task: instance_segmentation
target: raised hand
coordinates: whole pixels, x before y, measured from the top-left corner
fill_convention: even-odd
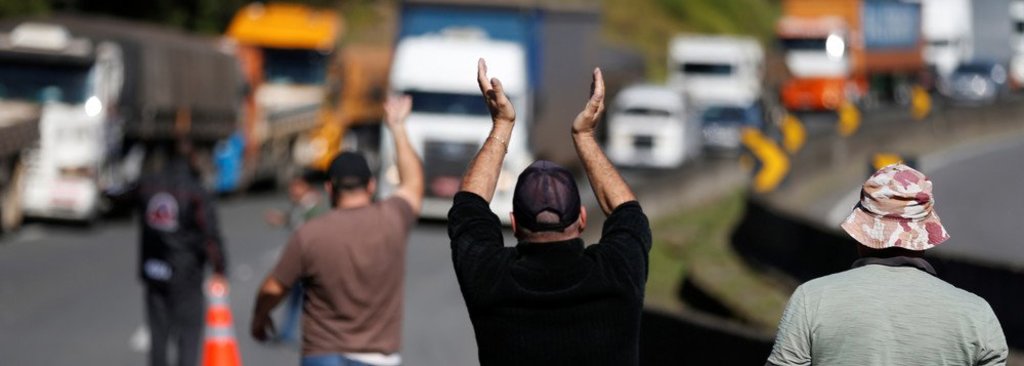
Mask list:
[[[592,78],[590,97],[584,109],[578,114],[573,123],[572,130],[573,134],[592,134],[595,130],[599,119],[604,110],[605,87],[602,73],[600,68],[595,68]]]
[[[403,127],[406,119],[411,112],[412,100],[409,95],[405,95],[397,96],[393,95],[388,97],[384,105],[385,117],[385,122],[388,128],[393,131],[397,128]]]
[[[503,122],[514,123],[516,115],[513,105],[505,94],[501,82],[496,78],[487,78],[487,69],[485,61],[481,57],[478,61],[477,76],[479,87],[489,108],[492,119],[495,123]]]

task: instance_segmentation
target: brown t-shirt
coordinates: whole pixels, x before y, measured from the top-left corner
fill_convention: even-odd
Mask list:
[[[370,352],[389,354],[398,352],[400,347],[406,245],[409,233],[416,218],[409,204],[402,198],[392,197],[386,200],[360,208],[333,210],[305,224],[291,237],[271,275],[283,284],[290,285],[301,278],[305,287],[303,309],[303,355]]]

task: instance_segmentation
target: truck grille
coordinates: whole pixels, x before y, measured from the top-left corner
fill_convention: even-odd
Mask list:
[[[464,171],[479,149],[479,145],[474,143],[465,143],[438,141],[426,141],[424,147],[424,168],[427,187],[426,192],[427,197],[446,198],[453,197],[458,190]]]

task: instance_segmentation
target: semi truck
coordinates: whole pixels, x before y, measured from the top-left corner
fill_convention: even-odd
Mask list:
[[[25,187],[21,201],[26,216],[90,222],[109,207],[109,197],[119,195],[134,184],[141,173],[144,156],[154,143],[186,137],[194,141],[199,153],[208,156],[214,141],[226,137],[236,127],[241,80],[234,60],[209,39],[194,37],[173,29],[115,19],[61,15],[41,19],[5,21],[0,27],[11,42],[4,44],[3,67],[11,71],[13,77],[2,80],[8,93],[40,106],[39,143],[25,154]]]
[[[749,37],[694,35],[685,35],[674,36],[669,45],[668,76],[668,84],[698,105],[712,103],[741,101],[749,104],[761,98],[765,56],[763,49],[757,40]]]
[[[19,227],[22,222],[23,215],[22,208],[22,197],[25,179],[23,157],[26,151],[38,143],[39,131],[39,104],[24,101],[22,97],[12,92],[7,89],[8,80],[12,80],[17,71],[7,67],[0,61],[0,121],[0,231],[5,233],[13,231]],[[6,52],[0,52],[0,58],[7,56]]]
[[[922,14],[920,4],[891,0],[782,0],[781,5],[782,15],[776,27],[789,75],[781,86],[780,95],[783,106],[790,110],[834,111],[847,102],[870,108],[888,102],[903,104],[910,101],[912,86],[918,83],[925,69],[922,52],[923,40],[921,32]]]
[[[215,159],[218,173],[215,187],[218,192],[231,192],[244,189],[257,182],[285,182],[302,167],[313,164],[311,136],[321,121],[321,105],[324,99],[326,73],[341,30],[341,22],[337,11],[284,3],[253,3],[242,8],[235,14],[226,32],[226,42],[233,51],[241,65],[248,88],[244,101],[244,115],[242,125],[236,133],[218,145]]]
[[[487,134],[489,118],[474,78],[477,58],[486,57],[491,73],[502,80],[517,110],[516,133],[512,138],[492,209],[507,222],[515,176],[534,159],[546,159],[572,166],[578,165],[569,134],[571,122],[585,102],[593,67],[601,65],[604,56],[613,56],[599,40],[601,22],[599,8],[576,3],[505,0],[484,3],[455,0],[408,0],[401,3],[399,28],[390,79],[392,90],[413,95],[413,111],[408,124],[413,145],[424,158],[427,190],[422,216],[444,218],[463,172]],[[379,191],[385,193],[394,188],[392,151],[386,133],[382,139],[382,178]],[[625,83],[615,75],[628,73],[612,68],[602,68],[609,80]],[[616,92],[613,84],[609,89],[609,96]]]

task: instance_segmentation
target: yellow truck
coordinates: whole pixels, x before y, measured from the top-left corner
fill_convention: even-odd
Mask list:
[[[236,134],[220,143],[215,153],[215,163],[218,173],[215,185],[217,192],[229,192],[244,189],[253,183],[261,181],[283,182],[312,160],[309,135],[320,127],[323,102],[326,90],[328,69],[342,30],[342,22],[338,12],[332,9],[319,9],[296,4],[276,3],[254,3],[240,9],[235,15],[226,32],[226,45],[232,49],[241,65],[248,87],[245,97],[243,122]]]

